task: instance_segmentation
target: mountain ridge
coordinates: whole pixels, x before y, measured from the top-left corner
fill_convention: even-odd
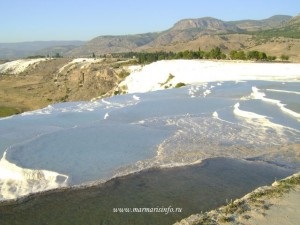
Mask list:
[[[228,23],[233,24],[240,28],[241,29],[245,29],[249,31],[253,31],[261,29],[271,29],[279,26],[286,22],[287,22],[293,18],[292,16],[282,15],[275,15],[266,19],[258,20],[246,20],[232,21],[228,21]]]
[[[260,20],[223,21],[212,17],[207,17],[192,19],[192,18],[180,20],[174,24],[171,28],[161,32],[132,35],[128,36],[124,35],[114,36],[110,36],[110,41],[108,36],[99,36],[95,38],[76,49],[74,49],[67,53],[68,56],[76,57],[80,55],[89,56],[94,53],[97,55],[102,55],[112,53],[136,51],[180,51],[189,49],[202,48],[206,50],[213,47],[219,47],[223,50],[228,51],[236,48],[241,49],[249,49],[257,47],[261,44],[257,40],[255,32],[282,28],[288,24],[294,17],[285,15],[276,15],[266,19]],[[136,43],[138,42],[143,44],[138,45]],[[279,40],[280,43],[285,41]],[[144,40],[145,34],[147,38]],[[273,54],[270,50],[269,54]],[[291,55],[295,55],[294,51]],[[115,41],[120,39],[122,41]]]
[[[193,28],[197,28],[201,30],[207,29],[212,30],[222,30],[229,29],[236,30],[237,28],[236,26],[228,24],[226,21],[222,21],[222,20],[211,17],[202,17],[204,18],[188,19],[184,19],[177,22],[171,29],[172,30],[184,30]]]
[[[23,57],[36,54],[47,54],[47,52],[53,52],[57,51],[62,55],[68,57],[90,57],[94,55],[98,56],[113,53],[137,51],[147,51],[151,52],[156,51],[176,51],[191,50],[200,48],[206,50],[216,47],[220,47],[223,51],[238,50],[267,50],[267,54],[273,54],[278,55],[282,50],[282,54],[288,54],[300,61],[300,55],[296,53],[300,51],[300,44],[298,40],[300,39],[300,19],[299,15],[295,17],[284,15],[277,15],[261,20],[249,20],[225,21],[211,17],[194,18],[183,19],[178,21],[166,31],[127,35],[106,35],[98,36],[86,42],[81,42],[76,45],[63,45],[52,46],[34,51],[25,51],[17,52],[21,49],[3,49],[0,42],[0,60],[6,53],[7,58],[13,58],[14,54]],[[287,42],[293,42],[286,46]]]
[[[55,48],[59,47],[62,49],[58,53],[62,54],[67,52],[68,51],[81,45],[85,42],[82,41],[72,40],[70,41],[30,41],[26,42],[6,43],[0,43],[0,60],[1,58],[5,59],[10,58],[8,59],[13,59],[30,56],[30,55],[41,54],[45,55],[50,54],[51,54],[53,49],[51,48]],[[66,51],[64,47],[68,47]]]

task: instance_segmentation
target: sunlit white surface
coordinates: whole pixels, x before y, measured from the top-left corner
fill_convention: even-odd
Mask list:
[[[77,102],[52,105],[40,110],[25,113],[0,120],[0,152],[3,156],[0,162],[0,199],[14,198],[33,192],[71,185],[84,185],[107,180],[113,177],[156,166],[166,167],[193,164],[207,158],[221,156],[237,158],[253,158],[300,169],[299,159],[300,125],[298,115],[300,111],[299,95],[295,92],[300,89],[300,82],[248,81],[241,82],[223,81],[189,85],[181,88],[116,96],[92,102]],[[272,98],[271,93],[277,94],[277,98]],[[271,90],[281,90],[281,92],[275,92]]]

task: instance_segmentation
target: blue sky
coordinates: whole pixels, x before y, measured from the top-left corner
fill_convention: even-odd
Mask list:
[[[13,42],[45,40],[89,40],[100,35],[119,35],[161,31],[169,28],[180,19],[189,18],[198,18],[209,16],[227,21],[245,19],[262,19],[267,18],[273,15],[280,14],[296,16],[300,13],[300,5],[299,0],[208,0],[204,1],[200,0],[0,0],[0,27],[1,31],[0,38],[0,43],[9,42]]]

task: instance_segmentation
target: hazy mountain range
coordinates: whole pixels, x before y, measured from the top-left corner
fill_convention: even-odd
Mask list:
[[[53,42],[30,42],[7,44],[0,44],[0,58],[15,58],[24,57],[37,54],[46,55],[52,55],[56,53],[69,57],[90,56],[93,54],[100,55],[111,53],[134,51],[157,51],[161,50],[170,51],[180,51],[188,49],[196,49],[200,48],[206,50],[217,46],[226,52],[235,49],[256,49],[265,51],[270,54],[275,54],[285,53],[295,58],[299,57],[297,53],[300,52],[300,16],[293,17],[284,15],[276,15],[267,19],[257,20],[223,21],[215,18],[207,17],[196,19],[185,19],[179,21],[172,27],[166,31],[133,35],[111,36],[99,36],[87,42],[75,41]]]
[[[82,41],[32,41],[34,42],[30,42],[8,43],[0,43],[0,58],[5,59],[12,59],[34,55],[39,55],[37,54],[45,55],[49,54],[50,55],[57,53],[65,53],[85,43]]]

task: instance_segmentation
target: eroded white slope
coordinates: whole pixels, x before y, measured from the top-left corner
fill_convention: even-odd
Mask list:
[[[43,58],[40,58],[36,59],[22,59],[9,62],[2,64],[0,64],[0,74],[19,74],[25,71],[29,66],[39,63],[39,62],[47,60],[48,59]]]
[[[70,62],[65,65],[59,69],[59,73],[63,72],[65,70],[71,70],[76,67],[78,66],[79,67],[82,69],[83,69],[89,66],[93,63],[97,63],[103,61],[103,59],[87,58],[78,58],[74,59]]]
[[[261,63],[239,62],[209,61],[201,60],[166,60],[162,61],[158,61],[134,70],[124,81],[120,83],[119,88],[127,87],[127,93],[145,92],[166,89],[164,88],[174,87],[179,83],[191,84],[203,82],[220,81],[251,80],[271,80],[269,81],[283,80],[283,81],[300,79],[300,64],[286,63]]]
[[[43,191],[55,188],[67,186],[68,176],[45,170],[35,170],[22,168],[6,160],[6,154],[5,152],[0,162],[0,200],[14,199],[21,196],[27,195],[31,193]]]

